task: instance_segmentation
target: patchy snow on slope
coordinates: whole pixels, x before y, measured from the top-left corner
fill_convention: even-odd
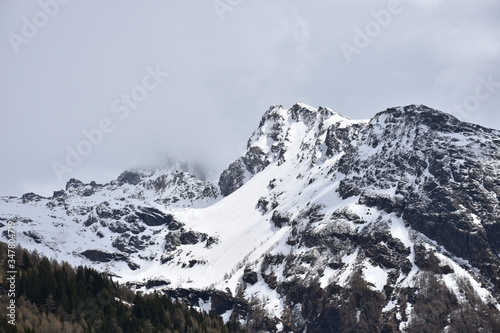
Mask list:
[[[407,247],[412,247],[413,243],[410,238],[410,234],[408,229],[404,224],[403,220],[400,218],[396,218],[398,217],[391,216],[391,226],[390,230],[391,234],[394,238],[398,239]]]
[[[458,264],[441,253],[435,252],[436,257],[439,259],[442,265],[448,265],[455,272],[450,274],[446,274],[442,276],[443,281],[446,285],[457,297],[459,301],[464,302],[468,302],[460,287],[458,286],[457,281],[460,279],[469,283],[480,298],[485,304],[493,304],[500,312],[500,306],[499,302],[492,297],[491,293],[480,284],[471,274]]]
[[[479,226],[483,226],[482,225],[480,218],[476,215],[472,213],[468,213],[471,215],[473,223]]]
[[[245,298],[251,300],[253,299],[261,305],[267,312],[273,316],[279,317],[283,313],[284,307],[283,298],[276,291],[272,289],[259,277],[259,281],[253,285],[248,285],[245,294]]]
[[[320,284],[321,288],[325,288],[333,282],[338,272],[338,270],[330,268],[331,267],[326,267],[320,279]]]
[[[368,261],[364,263],[363,274],[364,278],[367,282],[371,284],[379,291],[383,291],[383,288],[386,284],[388,275],[386,271],[381,268],[380,267],[371,265]]]
[[[337,277],[337,283],[342,286],[346,286],[350,278],[355,270],[357,266],[356,261],[358,257],[359,249],[357,248],[356,247],[355,251],[350,254],[345,255],[341,258],[341,262],[345,264],[343,268],[339,270],[341,272],[340,273]]]

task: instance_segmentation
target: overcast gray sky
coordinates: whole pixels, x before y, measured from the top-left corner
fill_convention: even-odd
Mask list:
[[[326,106],[352,118],[370,118],[377,112],[396,105],[423,104],[454,114],[460,119],[499,129],[500,79],[500,0],[459,1],[455,0],[362,1],[236,0],[196,1],[152,0],[148,1],[98,0],[74,1],[64,0],[16,1],[0,0],[0,152],[0,195],[19,195],[31,191],[47,196],[62,187],[71,176],[86,181],[108,182],[125,169],[162,163],[169,154],[204,165],[214,176],[242,153],[243,146],[270,105],[279,104],[289,108],[296,100],[315,106]]]

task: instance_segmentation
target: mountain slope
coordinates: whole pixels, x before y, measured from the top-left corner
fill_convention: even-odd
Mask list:
[[[225,317],[239,319],[250,327],[271,331],[344,332],[355,327],[358,331],[417,332],[425,322],[429,331],[455,331],[472,320],[486,331],[494,332],[500,323],[494,319],[500,310],[500,227],[498,201],[500,190],[499,170],[500,132],[459,121],[451,116],[424,106],[411,106],[388,109],[367,120],[353,120],[326,108],[317,109],[298,103],[289,109],[274,105],[265,113],[258,127],[249,140],[246,152],[221,173],[217,186],[176,169],[126,172],[107,185],[86,184],[71,179],[65,191],[57,191],[51,199],[28,194],[20,198],[2,198],[0,204],[1,220],[16,220],[20,244],[27,248],[79,264],[89,264],[115,275],[118,280],[145,290],[161,289],[173,297],[180,297],[204,309],[214,309]],[[441,303],[434,306],[434,318],[424,308],[434,298]]]
[[[198,312],[182,303],[174,303],[165,296],[156,294],[142,295],[122,286],[116,285],[109,277],[89,267],[73,267],[66,263],[51,262],[45,257],[18,248],[18,279],[16,289],[17,298],[14,313],[6,306],[9,300],[6,294],[1,296],[2,306],[0,310],[0,331],[4,333],[28,333],[32,332],[45,333],[85,333],[115,332],[126,333],[175,332],[225,333],[236,332],[244,332],[234,321],[225,325],[219,317]],[[7,244],[0,242],[0,267],[7,267],[9,258]],[[9,288],[10,282],[4,285],[3,271],[0,279],[3,287]]]

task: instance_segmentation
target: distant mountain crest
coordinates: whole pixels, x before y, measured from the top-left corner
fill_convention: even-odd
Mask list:
[[[0,226],[5,236],[6,220],[16,221],[21,245],[76,264],[89,264],[115,275],[118,280],[145,291],[159,290],[201,308],[210,309],[260,330],[272,332],[346,332],[350,330],[372,332],[473,331],[498,332],[500,327],[500,282],[500,131],[460,121],[452,116],[423,105],[412,105],[387,109],[368,120],[353,120],[324,107],[314,108],[297,102],[289,109],[275,105],[265,112],[257,128],[248,140],[246,151],[222,172],[216,184],[201,179],[181,167],[126,171],[108,184],[85,183],[71,178],[65,188],[48,199],[29,192],[21,198],[0,198]]]

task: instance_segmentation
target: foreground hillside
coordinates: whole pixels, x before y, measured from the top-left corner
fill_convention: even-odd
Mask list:
[[[353,120],[326,108],[317,109],[299,103],[288,109],[274,105],[263,116],[258,128],[249,139],[246,152],[222,172],[216,184],[198,178],[181,168],[127,171],[108,184],[85,183],[71,178],[65,189],[46,199],[30,192],[21,198],[0,198],[0,220],[5,236],[6,221],[15,221],[19,243],[29,249],[79,265],[91,265],[136,289],[148,292],[157,291],[205,310],[213,310],[226,320],[237,320],[249,328],[273,332],[449,332],[500,332],[500,209],[498,203],[500,192],[500,132],[460,121],[449,115],[427,107],[414,105],[389,109],[378,113],[371,120]]]
[[[15,326],[8,323],[9,319],[6,315],[6,305],[0,308],[0,331],[7,333],[11,332],[26,333],[68,333],[101,332],[117,333],[182,332],[218,333],[243,332],[236,323],[225,325],[219,317],[214,314],[203,314],[180,303],[173,303],[167,297],[154,294],[143,296],[115,283],[103,274],[93,269],[81,266],[74,268],[67,263],[59,263],[21,249],[17,249],[18,263],[17,306]],[[7,257],[7,244],[0,242],[0,264],[2,268],[6,267]],[[7,295],[2,295],[2,305],[8,304]],[[2,277],[2,288],[7,286],[4,275]]]

